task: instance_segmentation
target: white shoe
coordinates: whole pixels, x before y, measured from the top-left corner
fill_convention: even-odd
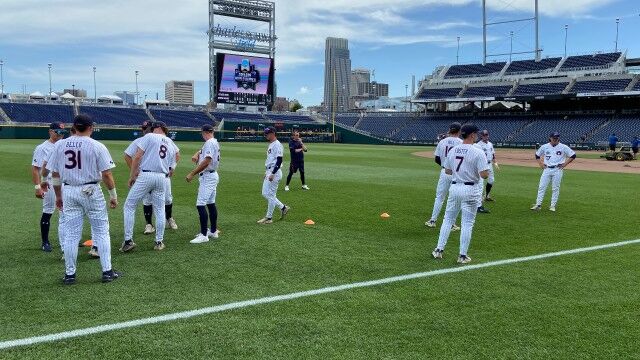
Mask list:
[[[461,255],[460,255],[457,261],[460,264],[466,264],[471,262],[471,258],[469,256]]]
[[[174,219],[172,218],[170,218],[166,220],[166,227],[171,229],[173,230],[177,230],[178,228],[178,227]]]
[[[461,228],[455,224],[452,224],[451,231],[459,231]]]
[[[263,224],[261,225],[269,224],[273,223],[273,220],[269,218],[265,218],[267,217],[263,218],[257,221],[258,224]]]
[[[548,209],[552,212],[555,212],[556,210],[555,206],[552,206]]]
[[[302,189],[305,190],[310,190],[310,188],[306,185],[302,185]]]
[[[209,237],[199,233],[195,238],[190,241],[190,243],[195,244],[204,243],[209,241]]]
[[[436,249],[433,250],[432,255],[434,259],[442,259],[443,255],[443,250],[440,250],[436,248]]]
[[[541,208],[541,206],[536,204],[537,205],[533,205],[530,209],[530,210],[539,211]]]
[[[436,227],[436,222],[434,220],[430,220],[426,222],[425,221],[425,226],[432,228]]]
[[[155,229],[153,225],[149,224],[147,224],[146,226],[145,224],[144,234],[146,235],[151,234],[155,232]]]
[[[219,237],[219,232],[217,229],[215,232],[211,232],[209,229],[207,232],[207,237],[209,237],[213,239],[218,239]]]
[[[284,191],[289,191],[290,189],[288,185],[286,187],[285,185]]]

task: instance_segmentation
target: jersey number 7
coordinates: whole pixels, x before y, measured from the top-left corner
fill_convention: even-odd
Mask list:
[[[464,157],[462,156],[456,156],[455,159],[458,160],[459,160],[459,162],[456,168],[456,172],[459,172],[462,162],[463,164]]]

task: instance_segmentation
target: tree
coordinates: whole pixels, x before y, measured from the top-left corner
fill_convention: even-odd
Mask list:
[[[295,112],[298,110],[303,108],[303,107],[299,102],[298,100],[292,100],[290,106],[290,110],[291,112]]]

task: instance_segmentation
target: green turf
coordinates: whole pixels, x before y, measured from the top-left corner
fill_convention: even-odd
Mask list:
[[[300,191],[297,175],[288,194],[280,190],[279,198],[294,208],[286,220],[264,227],[254,224],[264,213],[266,204],[260,195],[266,144],[223,144],[218,203],[222,236],[218,241],[195,246],[187,243],[198,231],[195,203],[196,184],[187,184],[183,179],[191,165],[183,160],[174,179],[174,214],[180,229],[166,232],[166,251],[153,252],[152,237],[142,236],[142,215],[137,218],[135,239],[140,247],[130,254],[113,253],[113,265],[126,275],[112,284],[99,283],[99,262],[80,255],[77,284],[67,288],[59,284],[63,269],[57,250],[47,255],[38,250],[40,205],[29,182],[30,156],[37,141],[0,141],[3,230],[0,234],[0,341],[39,335],[333,285],[455,266],[458,233],[453,233],[443,261],[435,262],[427,256],[437,241],[437,231],[423,226],[432,206],[439,168],[430,160],[410,155],[425,148],[312,144],[306,160],[309,192]],[[639,334],[638,244],[622,248],[447,275],[248,308],[179,321],[0,352],[0,358],[187,358],[556,358],[630,358],[637,355],[634,344]],[[557,213],[528,211],[535,197],[539,169],[503,166],[498,173],[489,215],[478,214],[470,254],[477,263],[638,238],[637,175],[566,171]],[[115,174],[122,203],[125,197],[127,173],[121,155],[127,143],[107,142],[117,166]],[[123,239],[122,206],[110,212],[113,251]],[[186,160],[200,145],[196,143],[178,143]],[[302,224],[309,217],[317,223],[311,228]],[[382,212],[391,213],[390,220],[379,219]],[[87,223],[84,238],[90,237]]]

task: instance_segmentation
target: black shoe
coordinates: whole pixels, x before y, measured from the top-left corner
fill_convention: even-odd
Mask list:
[[[121,275],[122,277],[122,273],[116,271],[112,269],[112,270],[104,272],[103,271],[102,278],[102,282],[105,283],[111,282],[120,277]]]
[[[50,252],[52,251],[52,247],[50,243],[48,242],[44,243],[43,242],[41,249],[45,252]]]
[[[479,207],[477,211],[480,213],[484,213],[488,214],[491,212],[487,209],[486,209],[482,206],[480,207]]]
[[[290,207],[286,205],[284,205],[281,209],[281,219],[282,219],[286,216],[290,209]]]
[[[63,284],[66,285],[73,285],[76,281],[76,275],[74,274],[70,275],[66,275],[66,273],[63,279]]]

